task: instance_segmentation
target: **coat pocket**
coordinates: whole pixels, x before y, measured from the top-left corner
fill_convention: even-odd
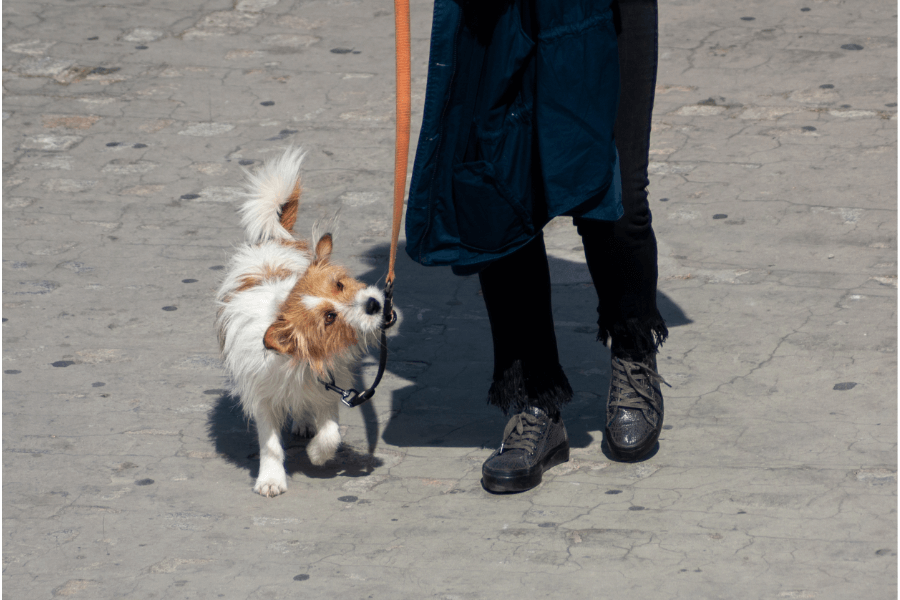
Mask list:
[[[530,236],[534,233],[530,215],[515,198],[507,186],[498,178],[493,164],[486,160],[457,164],[453,169],[453,195],[460,242],[464,247],[481,252],[499,252],[517,243],[521,243],[524,237]]]

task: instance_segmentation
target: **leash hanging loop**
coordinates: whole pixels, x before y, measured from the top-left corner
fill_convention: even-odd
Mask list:
[[[342,402],[350,408],[354,408],[367,401],[374,395],[376,388],[380,382],[385,371],[387,358],[386,329],[396,322],[396,314],[392,312],[392,319],[385,324],[382,328],[380,339],[380,355],[378,371],[374,381],[371,386],[362,392],[360,392],[352,388],[345,390],[337,386],[333,373],[330,377],[330,382],[320,381],[328,391],[333,391],[340,394]]]

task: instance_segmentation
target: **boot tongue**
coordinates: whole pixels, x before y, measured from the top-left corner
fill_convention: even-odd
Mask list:
[[[541,409],[537,407],[531,406],[527,406],[522,412],[533,416],[540,417],[546,417],[547,413]]]

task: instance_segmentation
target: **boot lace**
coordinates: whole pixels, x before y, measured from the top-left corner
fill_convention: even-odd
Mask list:
[[[613,357],[612,364],[613,391],[610,395],[609,402],[610,408],[622,407],[643,410],[651,407],[658,412],[658,401],[652,394],[651,386],[653,382],[664,384],[671,387],[665,379],[647,364]],[[636,393],[632,394],[626,392],[632,390]]]
[[[542,426],[541,419],[537,416],[526,413],[520,413],[513,416],[507,425],[504,431],[503,438],[499,451],[501,454],[505,451],[515,449],[522,449],[527,451],[532,454],[542,432]]]

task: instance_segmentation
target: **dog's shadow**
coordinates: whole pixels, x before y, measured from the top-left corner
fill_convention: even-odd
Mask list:
[[[259,449],[255,424],[244,415],[240,405],[240,399],[232,396],[227,390],[217,389],[203,392],[217,397],[208,416],[207,433],[214,443],[216,452],[231,464],[248,470],[254,479],[258,478],[259,462]],[[334,458],[320,466],[312,465],[305,451],[310,439],[293,435],[289,430],[290,418],[287,426],[281,433],[285,452],[285,471],[290,475],[301,473],[307,477],[315,479],[325,479],[337,477],[365,477],[384,462],[372,453],[362,453],[345,444],[341,445]]]

